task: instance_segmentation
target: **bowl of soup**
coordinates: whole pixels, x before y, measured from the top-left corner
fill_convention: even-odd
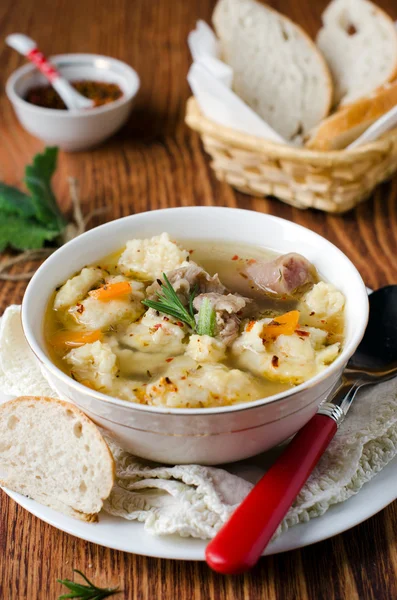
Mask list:
[[[72,401],[130,452],[150,460],[168,463],[220,464],[253,456],[288,439],[310,419],[337,382],[344,367],[363,336],[368,316],[368,301],[365,285],[352,263],[339,249],[314,232],[279,218],[249,211],[214,207],[187,207],[146,212],[110,222],[86,233],[60,248],[41,266],[29,284],[21,307],[24,333],[49,382],[61,397]]]

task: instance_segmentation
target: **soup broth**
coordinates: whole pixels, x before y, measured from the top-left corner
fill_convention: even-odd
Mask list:
[[[48,352],[55,365],[80,383],[107,394],[140,403],[180,407],[198,407],[224,405],[267,397],[289,389],[325,368],[338,355],[343,340],[343,295],[332,287],[330,293],[337,294],[341,309],[331,314],[329,310],[317,311],[304,300],[311,292],[315,304],[316,283],[309,291],[277,294],[266,292],[250,274],[249,266],[276,261],[279,256],[270,250],[249,246],[215,242],[184,241],[177,245],[167,237],[160,244],[159,237],[144,241],[121,250],[84,269],[55,290],[49,302],[44,323]],[[143,305],[142,301],[157,300],[165,285],[163,274],[169,275],[172,285],[189,313],[189,303],[186,288],[194,270],[198,271],[197,282],[191,282],[190,293],[196,288],[191,312],[197,322],[201,319],[200,296],[215,322],[213,335],[203,334],[171,314]],[[319,290],[317,302],[321,304],[325,291]],[[299,318],[292,329],[291,321],[297,314]],[[125,287],[129,292],[120,294]]]

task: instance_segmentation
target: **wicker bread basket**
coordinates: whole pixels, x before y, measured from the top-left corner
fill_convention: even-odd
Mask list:
[[[227,182],[242,192],[259,197],[272,195],[298,208],[314,208],[333,213],[341,213],[349,210],[368,197],[377,185],[391,176],[397,169],[397,128],[392,130],[379,139],[355,149],[326,152],[315,151],[275,143],[222,126],[208,119],[202,114],[195,98],[191,97],[187,102],[186,123],[193,129],[200,133],[205,149],[212,157],[212,166],[218,179]]]

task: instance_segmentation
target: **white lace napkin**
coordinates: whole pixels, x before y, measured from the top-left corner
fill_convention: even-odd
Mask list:
[[[269,464],[269,453],[229,466],[227,470],[196,465],[160,466],[137,458],[126,453],[113,442],[108,441],[116,461],[116,484],[104,508],[108,513],[128,519],[142,521],[149,532],[155,534],[176,534],[211,539]],[[362,486],[379,472],[397,454],[397,378],[361,392],[336,437],[314,471],[279,529],[278,533],[293,525],[324,514],[331,505],[345,500],[359,491]],[[0,323],[0,389],[7,395],[56,395],[47,382],[26,342],[21,327],[19,306],[11,306],[5,312]]]

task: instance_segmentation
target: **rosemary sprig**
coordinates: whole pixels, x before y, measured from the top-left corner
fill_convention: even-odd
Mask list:
[[[190,293],[189,298],[189,311],[184,307],[173,287],[166,275],[163,272],[164,283],[161,284],[161,291],[157,291],[158,300],[143,300],[142,303],[147,307],[172,316],[185,323],[194,330],[196,329],[196,324],[193,312],[193,301],[197,292],[195,287]]]
[[[81,571],[74,569],[74,572],[78,573],[86,582],[88,585],[76,583],[68,579],[63,580],[59,579],[57,581],[69,589],[71,593],[59,596],[58,600],[74,599],[89,600],[101,600],[119,592],[119,588],[99,588],[86,577]]]
[[[198,313],[197,325],[195,320],[193,302],[198,292],[197,286],[194,286],[189,295],[188,302],[188,308],[184,307],[168,278],[163,272],[164,284],[158,280],[161,285],[161,291],[157,292],[157,300],[143,300],[142,304],[157,311],[174,317],[188,325],[192,330],[200,335],[204,335],[215,336],[216,322],[216,313],[211,303],[208,298],[204,298]]]

